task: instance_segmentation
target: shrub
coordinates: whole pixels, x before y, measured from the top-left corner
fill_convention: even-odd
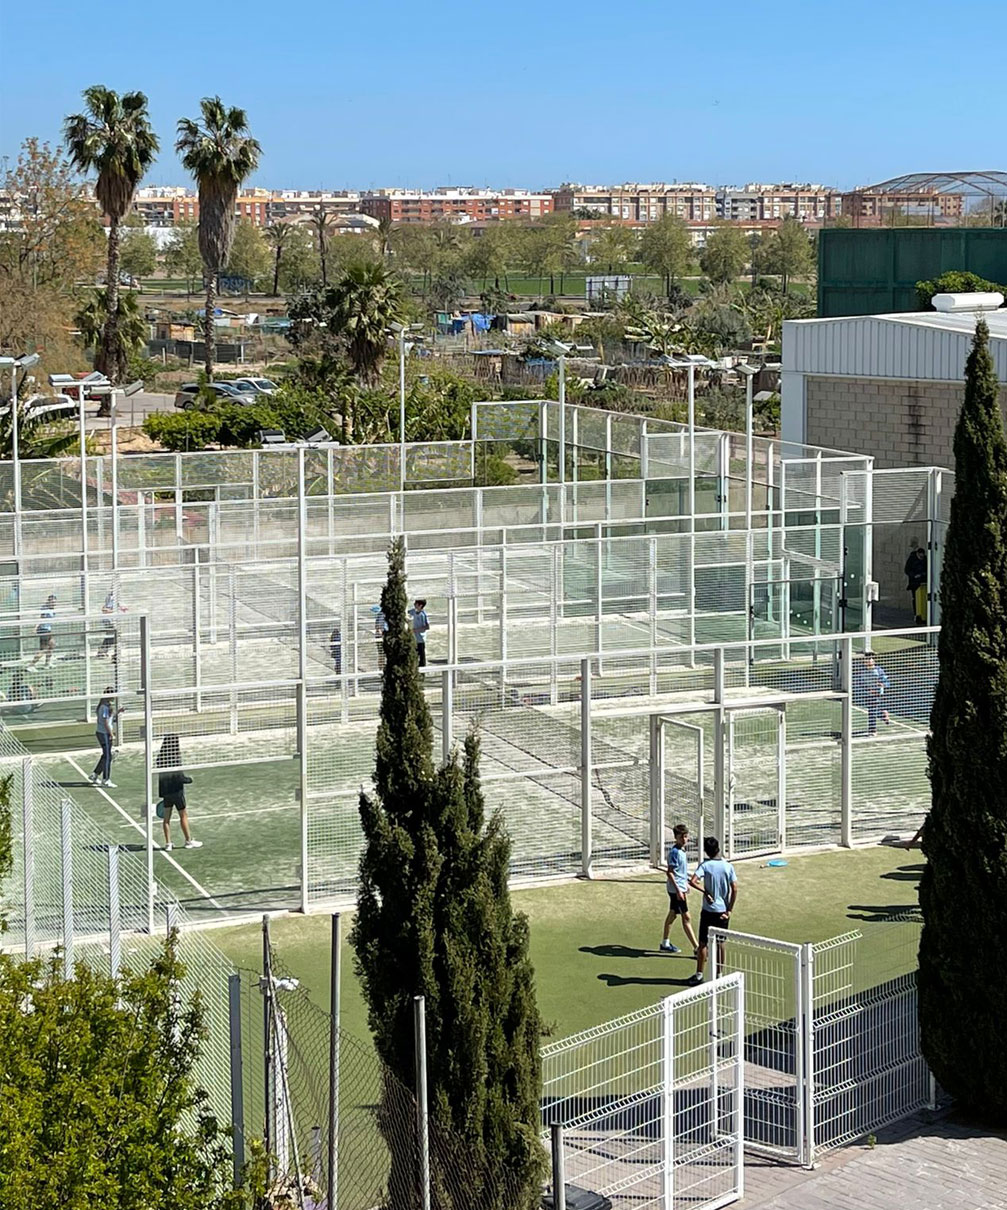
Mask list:
[[[205,448],[212,443],[220,442],[221,419],[213,412],[190,409],[179,413],[153,413],[144,420],[143,427],[145,434],[171,452],[183,452]]]
[[[934,294],[945,293],[999,292],[1007,295],[1007,287],[982,278],[968,271],[948,271],[933,279],[917,281],[916,288],[918,305],[921,310],[931,309]]]

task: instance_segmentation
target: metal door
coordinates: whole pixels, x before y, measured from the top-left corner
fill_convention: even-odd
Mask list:
[[[783,705],[769,708],[729,710],[727,714],[725,779],[727,832],[726,851],[731,858],[740,858],[780,852],[785,844],[786,765],[786,723]]]
[[[655,716],[656,734],[656,767],[652,771],[651,783],[654,796],[652,805],[651,858],[654,865],[663,866],[675,824],[683,823],[689,828],[690,838],[687,853],[691,866],[697,861],[706,827],[712,823],[709,808],[712,798],[714,747],[714,712],[707,710],[672,716]]]

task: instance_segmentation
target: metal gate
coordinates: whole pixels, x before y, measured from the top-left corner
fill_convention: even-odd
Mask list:
[[[725,850],[734,858],[752,857],[782,851],[785,832],[786,775],[786,716],[782,708],[730,710],[727,714],[726,783],[727,801]]]
[[[715,1210],[743,1197],[744,1096],[742,1052],[744,1033],[744,979],[738,973],[667,998],[655,1005],[544,1047],[542,1053],[543,1079],[542,1124],[546,1136],[555,1123],[562,1128],[565,1183],[607,1196],[614,1209]]]

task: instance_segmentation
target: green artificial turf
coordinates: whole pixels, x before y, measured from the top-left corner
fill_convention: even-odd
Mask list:
[[[577,881],[513,892],[514,907],[528,914],[540,1009],[555,1039],[651,1004],[681,989],[695,967],[689,956],[664,956],[657,952],[667,899],[662,875]],[[920,854],[880,846],[789,858],[789,865],[776,869],[756,862],[738,863],[739,899],[731,927],[736,930],[798,942],[823,940],[858,929],[864,936],[858,948],[857,985],[863,989],[911,967],[913,926],[892,923],[903,916],[918,917],[916,885],[922,868]],[[284,965],[303,981],[318,1004],[328,1006],[330,917],[321,915],[275,919],[270,926],[275,950]],[[342,1025],[360,1038],[368,1037],[365,1011],[346,939],[353,917],[343,916]],[[253,925],[214,931],[211,939],[240,966],[261,970],[261,928]],[[672,939],[679,944],[682,927],[676,923]],[[891,944],[896,932],[902,944]]]

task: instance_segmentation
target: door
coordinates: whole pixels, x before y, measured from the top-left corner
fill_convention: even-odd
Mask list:
[[[684,823],[690,831],[690,841],[686,851],[691,868],[699,859],[700,848],[706,825],[711,822],[708,805],[712,802],[714,715],[709,710],[656,718],[657,767],[651,783],[655,793],[651,835],[652,863],[663,867],[676,823]]]
[[[731,859],[781,852],[785,843],[786,758],[786,724],[784,706],[729,711],[727,715],[725,787],[727,803],[727,825],[726,850]]]

